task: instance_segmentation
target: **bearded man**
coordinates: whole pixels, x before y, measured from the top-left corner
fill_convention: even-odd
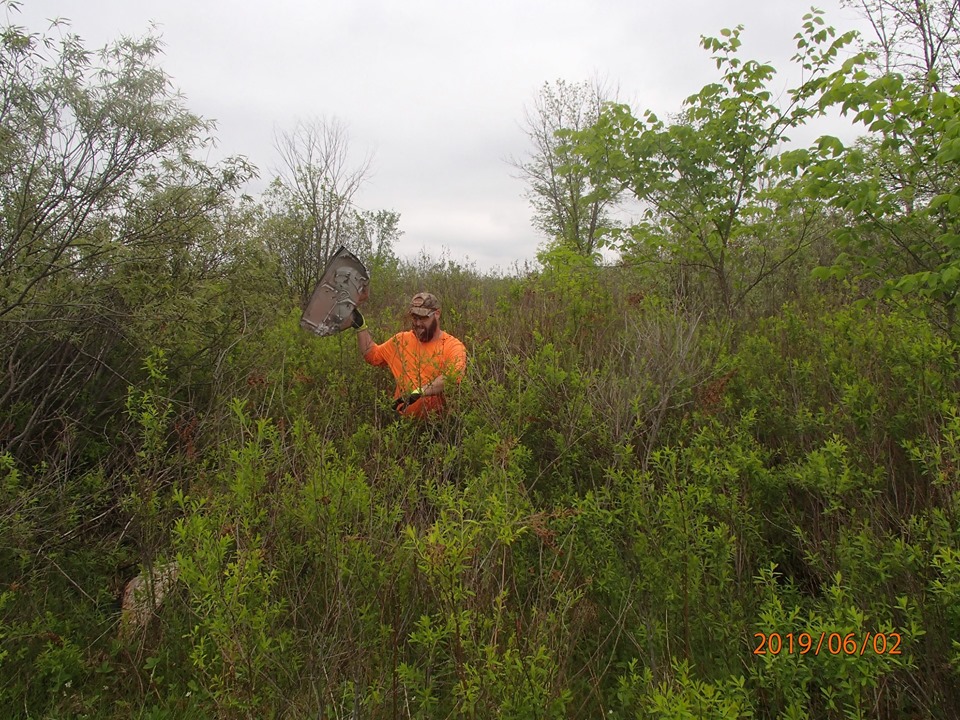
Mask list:
[[[355,310],[353,326],[357,331],[358,348],[365,361],[371,365],[388,367],[395,379],[394,407],[401,416],[423,417],[440,412],[445,408],[444,391],[448,382],[460,382],[466,368],[466,348],[459,339],[441,330],[440,325],[441,307],[437,297],[428,292],[420,292],[411,299],[409,310],[411,330],[398,333],[382,344],[375,343],[359,310]]]

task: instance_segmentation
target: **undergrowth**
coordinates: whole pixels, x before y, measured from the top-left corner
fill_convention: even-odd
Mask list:
[[[852,718],[955,717],[960,667],[960,406],[954,345],[907,311],[867,310],[809,299],[757,320],[732,321],[660,293],[642,293],[628,270],[552,269],[523,278],[485,278],[464,268],[424,268],[384,281],[401,296],[428,285],[444,298],[444,328],[467,342],[469,374],[450,395],[450,415],[432,424],[397,423],[388,406],[390,378],[361,362],[351,333],[321,340],[301,333],[295,311],[237,342],[220,366],[215,400],[200,408],[176,400],[163,351],[145,357],[145,382],[129,389],[126,415],[112,444],[125,461],[24,465],[8,453],[0,457],[0,701],[4,717],[645,718]],[[118,600],[126,580],[176,562],[178,581],[145,625],[123,631]],[[366,318],[380,340],[400,327],[396,298],[383,293],[372,300]]]

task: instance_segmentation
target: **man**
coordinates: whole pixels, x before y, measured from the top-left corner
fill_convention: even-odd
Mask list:
[[[432,293],[420,292],[412,298],[409,311],[413,330],[398,333],[382,344],[376,344],[371,337],[361,313],[355,309],[353,327],[357,330],[358,348],[367,363],[377,366],[388,366],[397,383],[394,393],[394,407],[401,416],[424,417],[442,410],[445,405],[443,392],[448,381],[459,382],[466,368],[466,349],[461,341],[439,328],[441,309],[438,299]]]

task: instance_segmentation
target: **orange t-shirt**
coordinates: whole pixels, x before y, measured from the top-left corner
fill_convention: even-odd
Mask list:
[[[422,343],[411,330],[396,334],[382,344],[375,344],[364,357],[365,361],[374,366],[387,366],[397,381],[393,399],[426,385],[439,376],[446,375],[459,382],[466,368],[466,349],[462,342],[453,336],[441,331],[430,342]],[[443,408],[444,402],[442,394],[423,397],[404,411],[404,415],[421,416]]]

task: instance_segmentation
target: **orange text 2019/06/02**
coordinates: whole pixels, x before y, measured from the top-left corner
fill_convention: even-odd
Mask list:
[[[755,643],[753,655],[806,654],[818,655],[823,654],[852,656],[877,655],[901,655],[902,634],[896,632],[878,633],[868,631],[862,634],[853,632],[848,633],[830,632],[823,631],[818,633],[766,633],[760,632],[754,633]]]

